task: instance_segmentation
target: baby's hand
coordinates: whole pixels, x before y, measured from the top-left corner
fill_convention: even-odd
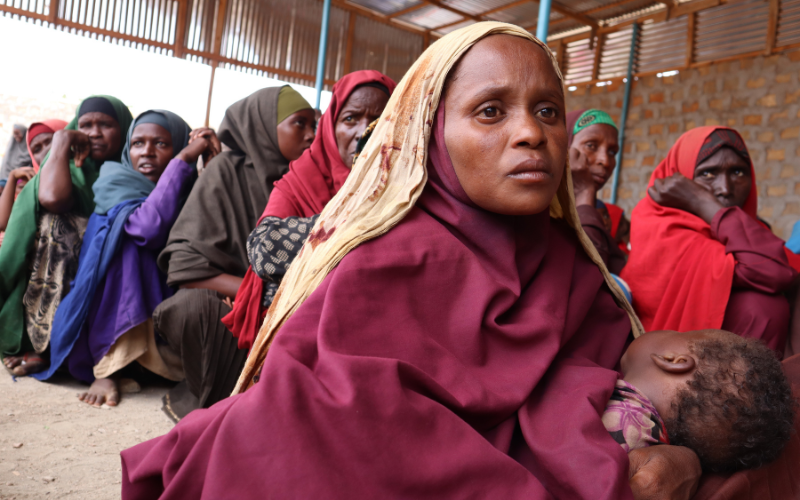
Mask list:
[[[686,447],[666,445],[658,445],[634,450],[629,453],[629,483],[636,500],[688,500],[693,496],[697,489],[702,471],[698,457],[693,451]]]

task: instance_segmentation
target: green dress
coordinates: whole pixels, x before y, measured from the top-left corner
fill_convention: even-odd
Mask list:
[[[39,173],[23,188],[14,204],[0,251],[0,355],[5,356],[34,350],[34,343],[26,331],[32,331],[37,352],[45,351],[49,341],[49,324],[61,299],[66,292],[70,277],[77,265],[81,242],[86,223],[94,208],[94,196],[92,187],[99,174],[99,166],[88,157],[79,169],[71,160],[69,165],[72,182],[73,207],[68,214],[50,214],[41,209],[38,197]],[[104,98],[110,102],[116,112],[121,130],[126,132],[133,119],[129,109],[119,100],[110,96],[91,96]],[[77,130],[78,113],[65,129]],[[110,160],[119,161],[122,147]],[[41,168],[46,167],[46,157]]]

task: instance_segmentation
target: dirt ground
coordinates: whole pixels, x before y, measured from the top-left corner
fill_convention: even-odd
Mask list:
[[[174,426],[161,409],[161,398],[169,386],[159,384],[146,386],[137,394],[123,394],[121,403],[116,408],[104,407],[97,409],[77,400],[77,392],[88,387],[66,377],[56,378],[51,384],[24,377],[13,380],[8,372],[0,367],[0,499],[120,499],[120,451],[141,442],[166,433]]]

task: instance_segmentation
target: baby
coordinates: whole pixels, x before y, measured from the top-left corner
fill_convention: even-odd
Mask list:
[[[705,472],[731,472],[759,467],[776,459],[787,443],[794,428],[795,403],[790,385],[773,351],[757,340],[743,338],[729,332],[718,330],[703,330],[683,333],[668,331],[649,332],[632,342],[620,361],[623,379],[618,381],[602,418],[607,429],[626,451],[660,443],[685,446],[695,451]]]

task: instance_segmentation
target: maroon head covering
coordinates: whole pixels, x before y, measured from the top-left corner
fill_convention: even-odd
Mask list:
[[[361,70],[346,75],[333,86],[332,99],[326,112],[321,118],[317,128],[318,132],[311,146],[296,160],[290,163],[289,172],[275,184],[266,207],[259,221],[267,216],[286,218],[291,216],[308,217],[319,214],[344,183],[350,172],[350,166],[346,166],[341,159],[335,134],[335,123],[341,111],[351,94],[360,86],[378,84],[385,87],[391,95],[396,85],[390,78],[375,70]],[[261,306],[263,282],[249,266],[237,292],[232,311],[221,320],[238,340],[238,348],[250,350],[266,311]]]
[[[396,227],[350,251],[280,329],[266,357],[260,381],[245,392],[187,416],[170,433],[123,452],[123,498],[255,498],[265,494],[277,498],[603,498],[630,499],[627,455],[602,426],[601,416],[618,376],[614,370],[632,326],[625,312],[617,306],[599,270],[582,249],[573,229],[545,213],[529,216],[505,216],[487,212],[472,203],[460,186],[444,142],[444,98],[438,110],[429,147],[428,184],[416,205]]]

